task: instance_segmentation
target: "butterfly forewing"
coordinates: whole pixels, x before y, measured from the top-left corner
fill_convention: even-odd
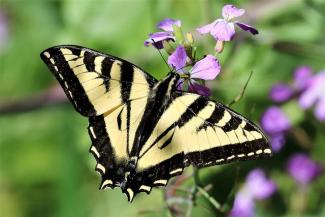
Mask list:
[[[108,55],[86,48],[75,46],[58,46],[47,49],[41,53],[41,57],[54,74],[64,90],[66,94],[78,112],[85,116],[94,116],[109,112],[120,106],[130,100],[147,97],[151,88],[156,82],[156,80],[139,68],[128,62],[113,56]]]

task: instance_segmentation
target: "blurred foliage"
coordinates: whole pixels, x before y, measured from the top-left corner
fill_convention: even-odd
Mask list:
[[[245,8],[247,13],[244,17],[259,30],[260,34],[254,37],[246,33],[238,34],[233,42],[226,45],[225,50],[220,59],[223,67],[222,72],[216,81],[209,83],[214,92],[214,98],[226,104],[232,100],[241,90],[251,71],[254,72],[243,99],[234,106],[235,110],[255,121],[259,120],[261,114],[271,103],[267,96],[270,86],[277,82],[290,80],[294,69],[300,65],[309,65],[317,72],[325,67],[324,61],[325,53],[324,35],[325,27],[324,1],[320,0],[219,1],[215,0],[110,0],[106,1],[68,0],[55,1],[29,0],[1,0],[0,10],[5,16],[7,25],[8,35],[0,44],[0,104],[21,99],[45,90],[57,82],[39,58],[40,51],[54,45],[65,44],[73,44],[85,46],[121,57],[137,64],[156,77],[161,78],[166,74],[168,69],[155,49],[143,47],[143,43],[148,33],[156,31],[155,24],[166,17],[182,20],[184,30],[194,32],[196,28],[219,17],[222,6],[226,3],[233,3],[239,7]],[[98,191],[99,177],[94,171],[95,161],[87,151],[91,143],[86,131],[87,120],[77,114],[69,103],[27,112],[0,116],[0,217],[77,216],[168,216],[162,190],[155,189],[150,195],[141,194],[130,205],[119,189]],[[223,202],[233,186],[235,170],[240,167],[240,181],[244,178],[247,171],[255,167],[265,168],[276,182],[279,189],[275,197],[258,205],[258,216],[297,216],[289,205],[296,184],[284,171],[287,156],[302,149],[294,139],[289,139],[284,149],[272,159],[249,162],[242,162],[202,169],[200,175],[204,184],[212,183],[213,187],[210,192],[218,201]],[[286,107],[286,113],[300,125],[306,128],[314,143],[310,155],[324,163],[325,145],[324,126],[314,120],[311,114],[302,115],[301,109],[294,105]],[[310,187],[308,216],[325,216],[324,191],[325,178],[321,177]],[[193,211],[193,216],[211,216],[211,206],[203,198],[198,200],[198,205]],[[200,55],[214,51],[214,40],[210,37],[203,38],[195,34],[195,38],[204,44],[199,50]]]

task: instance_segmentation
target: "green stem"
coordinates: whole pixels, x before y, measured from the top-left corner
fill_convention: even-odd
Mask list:
[[[212,196],[211,197],[209,193],[202,188],[200,187],[197,188],[200,193],[211,203],[216,210],[220,211],[221,210],[221,206]]]
[[[201,184],[199,176],[199,169],[197,167],[193,167],[193,172],[194,184],[194,188],[192,194],[192,200],[195,206],[196,201],[196,197],[198,190],[198,189],[201,185]]]

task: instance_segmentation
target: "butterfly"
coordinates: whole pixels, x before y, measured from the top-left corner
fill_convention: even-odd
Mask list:
[[[76,110],[82,115],[88,117],[89,123],[88,130],[92,143],[90,150],[97,162],[95,170],[99,172],[101,176],[100,189],[119,187],[131,202],[138,192],[150,193],[152,187],[165,186],[170,178],[181,174],[186,166],[192,165],[198,168],[227,163],[238,160],[245,160],[269,157],[272,153],[268,140],[260,129],[253,123],[224,105],[205,96],[177,90],[177,84],[180,77],[177,73],[171,72],[163,79],[159,81],[137,66],[125,60],[87,48],[73,45],[63,45],[49,48],[41,53],[41,58],[53,73]]]

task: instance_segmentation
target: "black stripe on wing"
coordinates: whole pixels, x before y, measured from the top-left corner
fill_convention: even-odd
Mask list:
[[[102,180],[101,179],[100,189],[104,189],[108,187],[114,188],[116,186],[120,186],[124,179],[124,175],[126,170],[126,164],[120,163],[122,162],[117,162],[115,156],[111,141],[108,135],[103,115],[91,117],[90,116],[89,121],[88,131],[92,141],[92,145],[89,150],[95,158],[97,163],[95,170],[101,174]]]
[[[146,169],[140,172],[132,173],[129,175],[127,181],[121,190],[127,195],[129,201],[132,201],[135,196],[140,192],[144,192],[148,194],[151,192],[152,187],[156,187],[163,186],[167,185],[169,178],[179,175],[183,172],[184,168],[184,162],[183,164],[184,156],[183,152],[175,155],[169,159],[162,162],[156,165]]]
[[[220,130],[222,131],[223,135],[227,135],[229,141],[237,141],[237,143],[232,143],[220,145],[221,142],[209,140],[211,148],[187,153],[184,161],[186,165],[192,164],[198,167],[203,167],[218,164],[223,164],[238,160],[246,160],[270,157],[271,153],[270,144],[262,131],[253,123],[229,108],[217,102],[212,101],[206,97],[199,96],[193,103],[189,105],[185,112],[181,115],[179,120],[175,124],[179,127],[186,126],[188,130],[192,130],[197,133],[205,131],[209,128],[214,131],[209,131],[210,133],[214,132],[216,134],[221,133]],[[210,106],[212,102],[216,106],[209,117],[200,117],[199,113]],[[202,124],[198,126],[191,126],[187,125],[191,119],[197,117],[202,118]],[[225,119],[226,113],[231,116],[229,119]],[[178,94],[175,97],[176,100],[182,94]],[[207,137],[211,136],[207,133],[206,133]],[[190,144],[194,146],[199,144]],[[231,137],[236,137],[233,139],[229,138]],[[219,123],[222,126],[218,126]],[[192,127],[196,129],[191,129]]]
[[[87,95],[84,89],[77,78],[60,50],[61,47],[52,47],[42,52],[41,55],[42,60],[45,62],[51,71],[55,76],[59,82],[63,89],[65,93],[75,108],[79,113],[85,116],[92,116],[96,114],[96,110],[92,104],[89,100]],[[80,49],[71,48],[72,53],[75,55],[80,55]]]

